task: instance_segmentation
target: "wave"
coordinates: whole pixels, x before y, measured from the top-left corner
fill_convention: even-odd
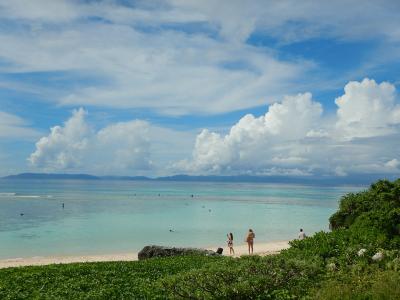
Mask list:
[[[15,193],[0,193],[0,197],[7,197],[14,196],[17,194]]]
[[[0,194],[0,198],[3,197],[20,198],[52,198],[55,196],[51,195],[26,195],[13,192],[1,192]]]

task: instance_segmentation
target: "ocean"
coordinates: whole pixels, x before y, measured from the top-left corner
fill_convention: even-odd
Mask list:
[[[322,230],[328,230],[328,218],[337,208],[340,197],[349,192],[356,192],[366,188],[361,186],[311,186],[280,184],[248,183],[176,182],[144,181],[90,180],[41,180],[17,179],[15,180],[0,180],[0,259],[42,256],[86,255],[137,252],[146,245],[153,244],[171,246],[210,247],[226,246],[226,233],[232,232],[236,243],[242,243],[249,228],[253,229],[257,235],[255,243],[290,240],[296,238],[300,227],[309,235]]]

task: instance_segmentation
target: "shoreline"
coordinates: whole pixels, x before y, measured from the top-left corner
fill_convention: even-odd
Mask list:
[[[122,253],[98,255],[86,255],[64,256],[38,256],[26,258],[20,258],[0,259],[0,269],[13,267],[32,266],[39,266],[55,264],[83,263],[88,262],[104,262],[127,261],[137,261],[138,259],[137,252],[131,252],[129,253]],[[263,242],[259,243],[255,242],[254,247],[254,254],[259,255],[270,255],[279,253],[281,250],[289,248],[288,241],[277,241],[273,242]],[[247,245],[243,242],[237,245],[234,244],[235,255],[232,257],[238,257],[248,254]],[[229,256],[229,250],[225,244],[224,248],[223,255]],[[215,250],[219,247],[204,247],[204,249]]]

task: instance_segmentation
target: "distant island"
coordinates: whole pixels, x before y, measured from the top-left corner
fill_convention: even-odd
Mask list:
[[[43,173],[21,173],[21,174],[5,176],[1,179],[58,179],[62,180],[69,179],[92,180],[97,180],[101,178],[96,176],[85,174],[65,174]]]
[[[47,173],[22,173],[15,175],[11,175],[0,178],[6,180],[32,179],[41,180],[109,180],[132,181],[168,181],[191,182],[218,182],[267,183],[297,184],[316,185],[342,185],[344,184],[367,185],[376,180],[376,178],[383,177],[382,174],[361,175],[345,177],[327,176],[269,176],[235,175],[229,176],[207,175],[199,175],[195,176],[183,174],[153,178],[144,176],[98,176],[87,174],[69,174]],[[391,177],[387,178],[388,179],[392,179]]]

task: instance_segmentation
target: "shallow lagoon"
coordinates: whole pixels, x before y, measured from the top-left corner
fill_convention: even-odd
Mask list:
[[[339,197],[348,192],[355,192],[363,189],[363,187],[342,186],[338,187],[291,185],[281,184],[247,183],[164,182],[148,181],[64,180],[0,180],[0,258],[10,258],[57,255],[79,255],[136,252],[148,244],[157,244],[179,246],[212,246],[225,245],[226,232],[234,232],[236,243],[242,243],[248,227],[256,231],[256,241],[262,242],[288,240],[295,238],[300,227],[304,228],[308,234],[318,231],[328,229],[328,218],[337,209]]]

